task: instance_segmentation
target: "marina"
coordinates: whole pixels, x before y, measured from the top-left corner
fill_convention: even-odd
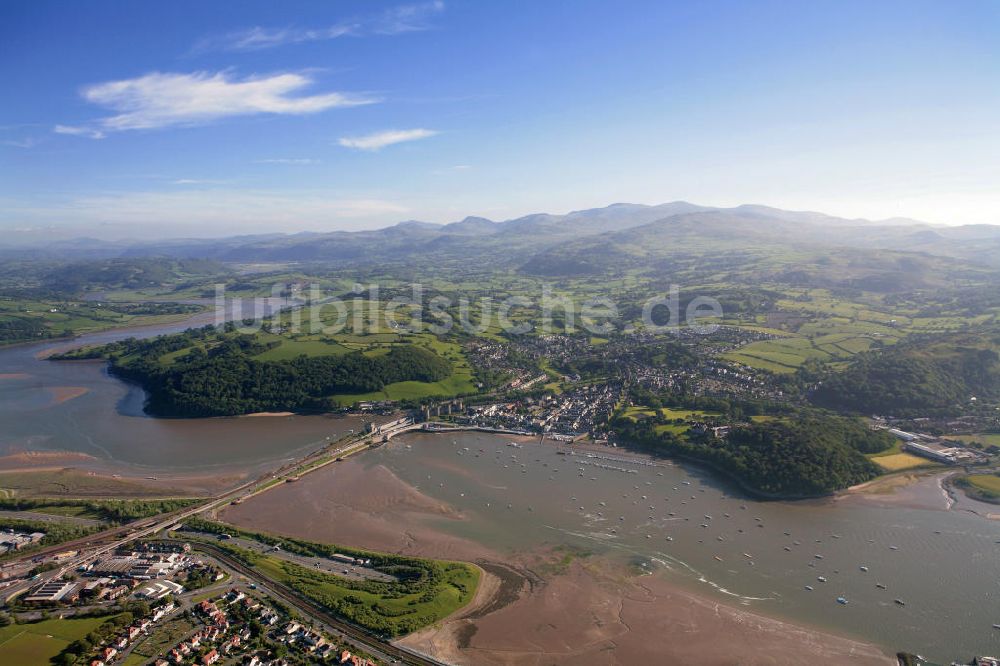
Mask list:
[[[993,630],[989,610],[1000,579],[1000,560],[994,554],[1000,526],[974,514],[926,508],[829,501],[754,502],[700,469],[669,465],[637,455],[634,476],[599,468],[596,482],[567,472],[554,446],[526,440],[512,458],[495,437],[466,432],[453,443],[421,433],[405,436],[412,449],[392,445],[367,454],[366,465],[384,465],[419,490],[458,509],[464,520],[433,519],[433,528],[504,551],[566,543],[622,563],[645,561],[651,573],[731,603],[876,642],[888,650],[907,649],[944,662],[973,652],[990,653],[1000,650],[1000,633]],[[810,580],[835,587],[852,612],[828,614],[829,597],[813,595]],[[480,457],[463,456],[458,467],[451,461],[463,446],[485,449]],[[950,567],[947,562],[972,560],[976,567]],[[886,598],[884,590],[890,585],[899,596]],[[547,480],[550,474],[558,479],[557,492]],[[628,458],[617,456],[623,468]]]

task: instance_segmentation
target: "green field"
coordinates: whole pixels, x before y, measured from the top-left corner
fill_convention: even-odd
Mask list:
[[[359,589],[346,583],[345,579],[313,570],[287,561],[271,557],[263,557],[253,566],[273,579],[283,582],[309,598],[347,617],[362,626],[396,635],[406,634],[444,619],[470,601],[479,583],[479,570],[464,563],[436,563],[442,577],[430,591],[418,590],[408,594],[400,585],[377,585],[372,588],[384,587],[384,591]]]
[[[959,440],[969,442],[975,442],[987,446],[1000,446],[1000,433],[984,433],[982,434],[975,434],[948,436],[944,437],[947,439]]]
[[[0,345],[21,342],[76,335],[83,333],[122,327],[163,324],[186,319],[192,316],[199,308],[195,306],[180,306],[191,311],[169,314],[149,314],[137,315],[111,309],[92,302],[64,300],[37,301],[0,298],[0,324],[23,326],[23,334],[7,338],[0,338]]]
[[[957,480],[957,485],[964,488],[968,494],[976,499],[996,504],[1000,504],[1000,477],[995,474],[974,474],[961,477]]]
[[[942,466],[941,464],[919,456],[902,451],[902,440],[897,440],[890,449],[866,456],[887,472],[895,472],[914,468]]]
[[[16,624],[0,628],[0,662],[14,666],[48,666],[51,660],[71,643],[85,636],[108,620],[108,617],[78,619],[53,619],[31,624]]]
[[[889,455],[882,455],[872,458],[876,464],[888,472],[892,472],[938,464],[907,452]]]
[[[658,413],[667,419],[680,419],[691,420],[718,417],[718,413],[699,410],[693,410],[664,407],[657,410],[643,406],[632,406],[627,408],[624,415],[629,418],[636,418],[641,416],[650,417],[654,417]]]

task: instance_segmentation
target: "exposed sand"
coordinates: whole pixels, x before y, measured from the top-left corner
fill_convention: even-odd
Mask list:
[[[524,583],[518,597],[510,604],[481,616],[469,611],[403,639],[398,642],[455,664],[527,664],[538,666],[553,664],[752,664],[766,665],[820,663],[893,664],[896,660],[871,646],[754,614],[681,590],[659,576],[626,577],[612,570],[607,563],[590,559],[573,562],[567,572]]]
[[[90,388],[83,387],[61,386],[59,387],[50,387],[46,389],[52,395],[52,402],[49,404],[60,404],[81,396],[89,392]]]
[[[94,460],[93,456],[81,452],[59,451],[13,451],[0,457],[0,470],[29,469],[39,470],[56,468],[70,464]]]
[[[31,375],[24,373],[0,373],[0,380],[21,380],[29,378]]]
[[[896,662],[876,647],[737,609],[681,589],[661,575],[637,576],[610,561],[595,557],[574,560],[567,566],[556,565],[565,553],[544,550],[506,558],[477,543],[435,530],[434,521],[466,519],[460,512],[408,485],[383,466],[366,467],[354,458],[222,510],[220,519],[251,529],[402,554],[476,562],[484,571],[482,584],[471,604],[444,622],[402,639],[401,643],[455,664],[688,664],[782,664],[827,663],[892,664]]]
[[[496,556],[491,551],[472,541],[445,534],[426,525],[428,518],[463,520],[462,514],[450,506],[424,494],[402,481],[382,465],[367,470],[356,459],[334,464],[332,475],[323,471],[305,476],[293,483],[285,483],[238,505],[225,507],[219,518],[247,528],[327,542],[359,546],[375,550],[435,558],[471,561]]]
[[[891,507],[900,507],[945,510],[952,508],[953,501],[942,484],[946,477],[955,471],[938,469],[899,473],[877,478],[871,481],[849,488],[828,501]]]
[[[243,415],[243,417],[282,417],[293,416],[296,414],[293,412],[286,412],[259,412]]]
[[[0,487],[23,497],[90,497],[129,498],[196,496],[214,495],[247,479],[247,474],[243,472],[204,474],[191,473],[150,475],[133,469],[128,471],[86,453],[57,450],[22,450],[12,449],[5,455],[0,456]]]

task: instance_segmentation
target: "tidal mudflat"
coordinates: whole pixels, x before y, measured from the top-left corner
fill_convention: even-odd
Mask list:
[[[756,502],[719,483],[708,472],[608,449],[578,450],[567,456],[565,447],[478,434],[412,435],[224,510],[222,519],[250,528],[387,551],[476,562],[488,573],[475,603],[447,622],[404,639],[410,645],[460,663],[624,663],[702,660],[706,663],[731,663],[734,652],[745,656],[740,663],[800,663],[811,660],[893,663],[887,655],[900,648],[943,660],[997,648],[988,605],[998,572],[992,555],[1000,530],[992,521],[927,502],[882,503],[865,501]],[[930,580],[927,569],[957,557],[974,558],[986,571],[946,570]]]

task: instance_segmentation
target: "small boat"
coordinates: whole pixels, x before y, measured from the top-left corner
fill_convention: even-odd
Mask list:
[[[667,536],[665,537],[666,541],[671,542],[673,541],[673,537],[669,536]]]
[[[869,570],[867,566],[860,566],[860,571],[864,572],[868,572]]]
[[[905,606],[905,602],[898,598],[894,600],[894,603],[901,606]]]
[[[1000,629],[1000,623],[995,623],[991,626],[995,629]]]
[[[897,549],[898,551],[898,547],[894,545],[890,545],[892,546],[889,546],[890,550],[896,551]]]
[[[887,589],[886,586],[886,585],[880,583],[876,583],[876,587],[883,590]]]
[[[815,554],[814,557],[814,558],[818,560],[822,560],[823,558],[823,556],[819,554]]]
[[[827,582],[827,579],[823,576],[818,576],[817,579],[820,582]]]
[[[748,553],[745,552],[741,554],[744,556],[744,557],[749,559],[752,558],[752,557],[753,556]]]
[[[722,562],[723,561],[721,557],[717,555],[713,557],[715,558],[714,559],[720,562]]]
[[[806,585],[804,589],[809,591],[813,591],[814,587],[810,585]]]
[[[848,601],[845,597],[841,596],[837,598],[837,603],[844,605],[848,604]]]

